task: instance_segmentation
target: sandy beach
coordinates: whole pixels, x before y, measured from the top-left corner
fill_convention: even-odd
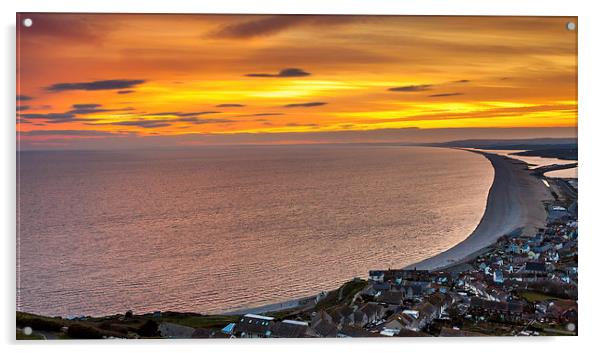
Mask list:
[[[494,243],[501,236],[519,231],[528,234],[545,225],[546,213],[543,201],[552,198],[548,188],[536,177],[531,174],[526,163],[518,160],[490,153],[475,151],[469,151],[481,154],[490,161],[495,171],[494,180],[490,189],[485,212],[477,228],[463,241],[448,250],[437,255],[406,267],[411,268],[434,270],[456,264]]]

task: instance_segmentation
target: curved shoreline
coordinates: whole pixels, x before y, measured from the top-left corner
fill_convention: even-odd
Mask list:
[[[547,216],[543,201],[551,198],[551,194],[539,178],[533,175],[525,162],[491,153],[472,150],[464,150],[469,152],[481,154],[490,161],[494,169],[494,180],[488,194],[486,209],[478,225],[472,233],[465,239],[451,248],[434,256],[406,267],[427,270],[435,270],[455,265],[473,257],[498,240],[501,236],[520,231],[528,234],[544,226]]]
[[[553,198],[548,189],[538,177],[532,175],[527,163],[519,160],[496,154],[466,149],[461,149],[465,151],[480,154],[489,160],[494,170],[494,179],[488,193],[486,208],[478,225],[469,236],[449,249],[426,259],[404,267],[408,269],[436,270],[457,265],[478,255],[504,235],[520,231],[530,233],[545,225],[547,215],[543,201]],[[252,313],[257,314],[299,308],[301,299],[293,299],[288,301],[247,308],[240,308],[226,312],[228,314]]]

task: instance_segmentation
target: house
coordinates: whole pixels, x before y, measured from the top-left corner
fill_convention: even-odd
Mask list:
[[[363,312],[366,316],[368,323],[372,323],[377,321],[379,320],[384,316],[385,312],[385,308],[381,305],[373,303],[368,303],[361,306],[358,310],[358,311]]]
[[[238,337],[247,338],[265,338],[271,336],[271,327],[274,321],[274,317],[271,317],[253,314],[245,314],[240,320],[237,324],[235,328],[235,332]]]
[[[400,279],[402,281],[430,281],[431,277],[430,271],[426,270],[419,270],[413,269],[411,270],[393,270],[391,275],[396,279]]]
[[[312,313],[312,320],[310,326],[315,333],[321,337],[336,337],[338,326],[334,323],[332,317],[323,310],[317,313]]]
[[[436,308],[436,318],[440,317],[445,310],[453,303],[453,298],[450,296],[440,292],[432,295],[425,300]]]
[[[360,328],[355,326],[343,326],[339,331],[336,336],[337,337],[341,338],[356,337],[378,337],[381,335],[378,333],[374,333]]]
[[[384,280],[384,275],[385,275],[384,271],[379,270],[375,270],[373,271],[369,271],[369,280],[378,283],[382,283]]]
[[[406,284],[402,287],[405,297],[411,299],[417,299],[421,298],[426,294],[426,290],[427,286],[419,283],[413,283],[411,284]]]
[[[363,311],[357,310],[353,313],[353,319],[354,325],[358,327],[362,327],[366,325],[369,321],[368,322],[368,317]]]
[[[281,322],[277,322],[273,324],[271,330],[272,332],[270,337],[275,338],[299,338],[306,337],[306,333],[309,327],[308,323],[303,321],[289,320],[284,320]]]
[[[525,243],[520,246],[519,251],[520,254],[524,254],[528,253],[531,249],[529,245],[530,244]]]
[[[377,282],[372,285],[372,293],[374,293],[376,295],[391,290],[391,284],[389,283],[385,283]]]
[[[533,251],[529,251],[527,255],[530,260],[535,260],[539,259],[540,255],[539,253]]]
[[[570,214],[567,210],[567,209],[561,206],[555,205],[551,205],[548,209],[548,220],[551,222],[567,221],[570,216]]]
[[[545,263],[539,262],[527,262],[524,267],[523,272],[527,273],[531,273],[535,274],[540,273],[546,273],[547,271]]]
[[[419,316],[417,320],[415,320],[415,329],[420,330],[428,325],[435,319],[439,317],[440,309],[428,302],[418,305],[417,309],[419,313]],[[413,329],[413,326],[408,328]]]
[[[493,280],[495,283],[502,284],[504,283],[504,279],[503,272],[501,269],[496,269],[493,274]]]
[[[335,310],[332,316],[332,321],[341,325],[353,325],[354,323],[354,312],[353,308],[350,307],[345,305],[345,306],[340,307]]]
[[[378,303],[379,302],[384,303],[389,305],[398,306],[402,304],[404,299],[404,293],[399,291],[387,291],[377,298]]]
[[[476,297],[472,297],[470,303],[470,308],[472,312],[478,315],[499,315],[504,317],[508,319],[515,319],[513,320],[521,319],[524,311],[524,307],[522,303],[514,301],[512,302],[508,302],[504,301],[502,302],[486,300]]]
[[[228,325],[221,329],[221,332],[227,335],[231,336],[235,334],[235,330],[236,324],[234,323],[229,323]]]

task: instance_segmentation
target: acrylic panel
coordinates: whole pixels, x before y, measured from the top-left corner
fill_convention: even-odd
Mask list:
[[[576,335],[578,266],[577,163],[577,17],[521,17],[22,13],[17,14],[17,302],[16,335],[18,339],[186,338],[274,338]]]

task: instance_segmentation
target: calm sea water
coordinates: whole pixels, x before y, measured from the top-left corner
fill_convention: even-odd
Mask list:
[[[476,227],[484,211],[488,191],[493,179],[493,170],[485,157],[464,151],[417,147],[315,146],[272,146],[266,147],[208,148],[194,151],[130,152],[19,152],[17,309],[47,315],[104,315],[124,312],[129,309],[139,312],[162,310],[216,312],[283,301],[331,289],[356,276],[366,276],[369,269],[404,266],[442,251],[462,240]]]

